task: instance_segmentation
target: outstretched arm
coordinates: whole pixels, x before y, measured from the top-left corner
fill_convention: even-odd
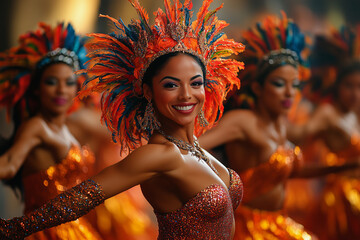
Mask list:
[[[244,133],[240,125],[240,124],[243,119],[241,119],[241,114],[239,110],[235,110],[229,112],[223,116],[217,125],[200,136],[198,140],[201,147],[209,151],[213,148],[235,140],[244,138]]]
[[[317,136],[320,134],[328,128],[330,124],[331,115],[333,115],[331,112],[333,111],[331,107],[329,105],[325,105],[318,108],[306,123],[300,126],[289,123],[288,122],[287,131],[287,136],[289,140],[297,145],[301,145],[304,141],[306,138],[311,137]]]
[[[13,144],[7,152],[0,156],[0,179],[10,179],[14,177],[24,162],[26,158],[32,149],[41,143],[40,132],[42,127],[33,120],[30,120],[21,126],[18,131]]]
[[[171,153],[166,150],[166,146],[151,144],[152,146],[147,145],[136,150],[123,160],[107,168],[91,179],[86,181],[63,193],[33,212],[26,216],[9,220],[0,220],[0,239],[21,239],[33,233],[74,220],[84,215],[107,199],[138,184],[151,178],[160,172],[171,170],[171,165],[165,163],[166,159],[172,159]]]
[[[354,161],[350,161],[345,163],[341,165],[329,166],[311,164],[307,164],[303,166],[299,169],[293,173],[291,177],[296,178],[306,178],[321,177],[329,174],[333,174],[342,172],[356,169],[360,167],[360,160],[356,160]]]

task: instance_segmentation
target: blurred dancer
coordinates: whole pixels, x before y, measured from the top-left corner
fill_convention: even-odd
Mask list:
[[[81,182],[91,174],[91,167],[94,163],[94,156],[87,147],[82,148],[67,128],[66,121],[70,108],[74,107],[73,100],[78,90],[78,82],[74,71],[84,68],[84,64],[87,60],[84,45],[85,40],[81,37],[76,35],[72,26],[61,23],[54,27],[41,23],[38,31],[26,33],[19,38],[19,46],[1,54],[0,65],[0,105],[8,108],[9,116],[11,112],[15,127],[15,133],[9,144],[6,152],[0,156],[0,179],[8,179],[9,184],[23,193],[25,205],[25,214],[29,213],[57,195]],[[69,223],[33,234],[29,239],[99,239],[97,233],[83,217],[77,221]]]
[[[130,1],[140,15],[140,20],[134,20],[126,27],[122,21],[108,17],[119,30],[116,34],[92,34],[93,38],[89,45],[91,59],[87,71],[89,78],[80,94],[85,96],[93,91],[105,92],[102,99],[102,117],[110,130],[123,149],[133,151],[121,161],[107,168],[95,176],[60,195],[28,215],[23,217],[0,221],[1,237],[10,239],[21,238],[45,228],[74,220],[99,205],[106,199],[139,184],[144,195],[154,209],[159,225],[159,239],[232,239],[235,229],[233,212],[240,203],[242,196],[242,183],[236,172],[227,168],[200,147],[194,134],[199,135],[207,128],[211,127],[222,114],[222,102],[227,92],[240,83],[236,73],[244,64],[226,57],[243,51],[243,45],[227,38],[221,31],[227,24],[214,15],[220,7],[213,11],[208,11],[211,1],[204,1],[195,21],[191,23],[192,9],[192,1],[186,1],[182,5],[178,0],[171,4],[165,0],[165,10],[159,9],[156,13],[155,26],[149,25],[147,14],[137,1]],[[141,146],[144,139],[148,140],[148,144]]]
[[[328,77],[320,76],[318,81],[320,86],[328,86],[326,92],[320,92],[313,88],[312,97],[320,102],[308,122],[301,126],[291,128],[290,135],[293,139],[304,142],[308,145],[317,145],[318,149],[312,153],[329,166],[338,166],[349,162],[360,161],[360,123],[357,116],[357,111],[360,105],[360,63],[357,58],[360,54],[359,44],[360,40],[360,28],[355,30],[345,26],[339,31],[334,30],[330,37],[317,37],[322,42],[326,42],[329,50],[326,58],[318,57],[315,63],[325,69],[333,68],[335,73]],[[318,222],[326,224],[318,228],[323,230],[318,233],[325,234],[326,239],[360,239],[360,231],[358,227],[360,223],[360,170],[355,168],[350,171],[335,175],[331,175],[326,178],[326,184],[322,196],[320,208],[323,214],[323,220]],[[320,56],[326,45],[323,44],[314,49],[316,56]]]
[[[243,84],[239,94],[233,95],[228,104],[233,104],[233,108],[237,106],[250,108],[250,110],[241,109],[233,109],[227,112],[219,122],[219,124],[199,138],[200,144],[206,149],[211,149],[217,146],[225,144],[225,151],[230,167],[237,171],[243,180],[245,192],[242,206],[236,210],[236,228],[235,239],[318,239],[304,229],[302,225],[294,221],[283,212],[283,207],[285,196],[285,185],[289,178],[318,176],[359,166],[357,162],[339,167],[329,167],[317,166],[307,167],[302,165],[302,155],[300,149],[287,140],[287,114],[292,105],[301,80],[307,76],[303,57],[306,50],[304,36],[299,30],[296,25],[283,14],[283,18],[269,17],[257,25],[257,28],[251,29],[243,34],[247,50],[245,61],[247,67],[242,76]]]

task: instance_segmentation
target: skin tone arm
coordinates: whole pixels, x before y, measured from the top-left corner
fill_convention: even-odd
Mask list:
[[[107,168],[102,171],[92,179],[100,185],[101,185],[105,194],[105,198],[109,198],[134,186],[144,182],[159,174],[170,171],[176,168],[176,161],[168,161],[168,159],[172,159],[180,157],[173,151],[169,151],[169,146],[162,144],[149,144],[135,150],[121,161]]]
[[[329,121],[332,114],[330,113],[332,112],[329,106],[323,106],[316,110],[315,112],[311,118],[304,124],[300,126],[296,126],[292,124],[289,123],[287,129],[287,133],[288,139],[292,142],[297,145],[299,145],[305,140],[307,136],[316,136],[322,132],[326,130],[326,129],[329,125]]]
[[[19,129],[16,137],[14,143],[8,151],[0,157],[0,179],[10,179],[14,177],[20,168],[23,164],[31,150],[42,142],[39,132],[41,131],[41,125],[37,124],[35,120],[32,119],[22,125]]]
[[[202,135],[199,139],[199,143],[201,147],[207,150],[211,150],[213,148],[238,139],[245,139],[245,134],[238,122],[242,121],[239,118],[238,110],[234,110],[225,114],[216,126],[211,129]]]
[[[360,161],[351,161],[353,162],[348,162],[342,165],[336,166],[322,166],[308,165],[303,167],[298,171],[293,173],[291,177],[294,178],[308,178],[319,177],[324,176],[328,174],[333,174],[343,172],[349,170],[353,170],[360,167]]]

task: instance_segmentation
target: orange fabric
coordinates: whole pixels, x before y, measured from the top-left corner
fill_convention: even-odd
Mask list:
[[[157,230],[149,217],[144,211],[145,207],[140,205],[143,204],[141,193],[139,188],[134,188],[109,199],[85,216],[80,218],[76,221],[64,224],[32,235],[27,239],[36,240],[47,240],[54,239],[58,240],[77,239],[87,239],[91,240],[95,239],[112,240],[122,239],[131,240],[146,240],[155,239],[157,235]],[[73,145],[65,158],[58,164],[38,173],[27,176],[23,178],[24,187],[25,213],[34,210],[64,191],[87,179],[94,174],[95,157],[88,147],[80,147]]]
[[[340,239],[345,240],[360,239],[360,179],[355,176],[359,176],[358,170],[354,170],[348,173],[353,174],[352,176],[346,175],[329,175],[326,179],[326,183],[321,198],[321,208],[325,221],[328,238],[334,240]],[[354,135],[351,139],[351,143],[349,147],[337,153],[328,152],[324,158],[325,163],[329,165],[337,165],[344,164],[347,160],[351,161],[360,156],[360,139],[358,135]]]
[[[243,202],[245,203],[250,201],[257,196],[261,195],[271,189],[276,185],[287,180],[292,172],[295,170],[302,161],[302,155],[299,147],[295,147],[294,149],[282,147],[279,147],[272,155],[268,161],[261,164],[256,167],[252,168],[240,173],[241,178],[244,184],[245,192]]]
[[[302,225],[297,223],[293,220],[281,212],[273,212],[257,210],[249,208],[243,206],[239,206],[235,213],[235,217],[236,229],[234,240],[259,240],[257,239],[266,240],[313,240],[318,239],[306,231]]]
[[[23,177],[25,209],[25,213],[32,211],[64,191],[74,186],[87,178],[91,171],[89,168],[94,162],[94,157],[87,147],[81,149],[77,146],[73,145],[67,155],[65,159],[58,164],[38,173]],[[75,221],[71,222],[36,233],[27,238],[29,240],[89,240],[101,239],[95,230],[91,226],[84,216]]]

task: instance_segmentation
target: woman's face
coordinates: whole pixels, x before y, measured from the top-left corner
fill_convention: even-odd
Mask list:
[[[152,82],[152,87],[151,96],[160,121],[162,123],[169,120],[181,126],[182,126],[192,123],[204,104],[205,94],[203,73],[200,66],[192,57],[185,54],[180,54],[170,58],[158,74],[153,77]]]
[[[272,115],[278,115],[287,114],[292,105],[296,92],[299,86],[299,75],[298,70],[294,67],[290,65],[285,65],[275,69],[267,75],[262,86],[258,86],[259,89],[256,94],[258,100],[258,104],[262,104]]]
[[[49,66],[45,68],[42,74],[40,81],[39,93],[40,105],[43,112],[45,111],[51,114],[57,115],[66,113],[72,104],[73,99],[76,95],[77,89],[77,81],[73,71],[71,67],[65,64],[61,63],[57,63]]]
[[[353,110],[358,107],[359,107],[360,99],[360,72],[358,71],[347,75],[343,77],[342,81],[339,83],[338,88],[338,100],[341,105],[345,108],[349,110]]]

